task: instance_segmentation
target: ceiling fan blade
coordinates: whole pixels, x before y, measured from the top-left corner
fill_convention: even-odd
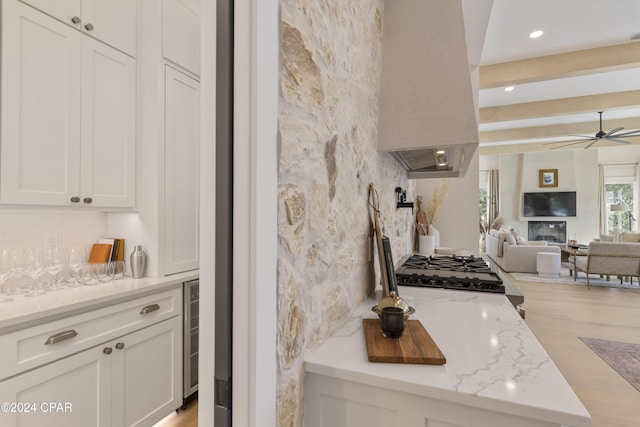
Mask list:
[[[605,138],[612,135],[613,134],[619,131],[624,129],[623,127],[619,127],[605,133],[603,137]]]
[[[584,147],[585,150],[589,148],[598,141],[596,140],[592,141],[591,143]]]
[[[615,135],[613,136],[617,137],[635,137],[640,136],[640,131],[631,131],[623,133]]]
[[[597,139],[595,138],[589,137],[589,138],[577,140],[562,141],[558,141],[548,142],[543,143],[543,145],[549,145],[567,143],[577,143],[591,141]]]
[[[590,135],[577,135],[574,134],[570,135],[567,136],[571,136],[584,138],[588,138],[590,140],[594,138],[594,136]]]
[[[566,147],[571,146],[585,142],[590,141],[592,141],[591,145],[597,141],[596,139],[585,139],[587,140],[582,140],[576,141],[571,143],[556,147],[552,147],[551,149],[558,149]],[[567,141],[562,141],[565,142]]]
[[[612,138],[608,138],[605,140],[625,144],[629,144],[632,142],[623,140]]]

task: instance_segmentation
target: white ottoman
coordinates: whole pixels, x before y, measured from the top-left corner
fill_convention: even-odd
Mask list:
[[[538,275],[539,277],[550,278],[559,278],[561,270],[560,253],[542,252],[537,252],[536,264]]]

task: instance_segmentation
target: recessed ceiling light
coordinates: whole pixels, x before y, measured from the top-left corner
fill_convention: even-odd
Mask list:
[[[505,92],[509,92],[514,90],[514,86],[508,86],[504,88],[504,90]]]
[[[531,32],[529,35],[530,38],[534,39],[539,37],[543,35],[543,31],[541,30],[538,30]]]
[[[436,151],[436,154],[445,154],[445,151],[443,150],[440,150]]]

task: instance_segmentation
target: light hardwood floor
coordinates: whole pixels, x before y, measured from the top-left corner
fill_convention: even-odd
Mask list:
[[[640,343],[640,289],[628,289],[593,287],[589,290],[586,286],[514,281],[515,286],[524,294],[527,324],[536,336],[591,415],[593,427],[640,427],[640,393],[579,339],[580,336],[636,343]]]
[[[198,427],[198,403],[196,399],[192,404],[188,405],[186,409],[178,411],[177,413],[174,413],[169,417],[161,424],[154,425],[154,427]]]
[[[593,287],[589,290],[586,286],[517,281],[512,281],[525,296],[526,322],[592,416],[592,427],[640,427],[640,393],[579,339],[580,336],[636,343],[640,343],[640,289],[625,289]],[[181,411],[161,427],[197,427],[197,401],[185,410]]]

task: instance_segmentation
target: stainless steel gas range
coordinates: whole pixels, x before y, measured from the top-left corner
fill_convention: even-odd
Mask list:
[[[396,270],[397,285],[403,285],[451,289],[469,291],[501,293],[505,293],[502,279],[490,269],[488,265],[483,259],[472,256],[434,256],[412,255]]]
[[[491,262],[477,256],[459,256],[455,255],[447,256],[426,256],[418,254],[411,254],[403,259],[400,266],[395,269],[397,284],[401,286],[415,286],[420,287],[503,294],[509,299],[512,304],[516,307],[524,302],[523,296],[511,283],[497,267],[493,266]]]

